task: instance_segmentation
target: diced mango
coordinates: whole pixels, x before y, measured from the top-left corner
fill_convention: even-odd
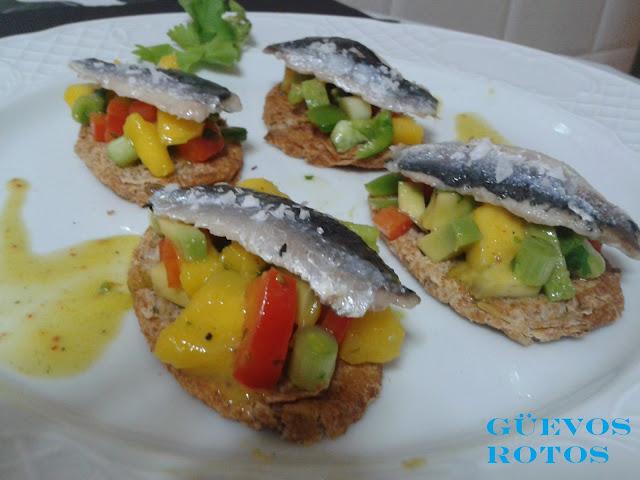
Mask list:
[[[138,113],[132,113],[127,117],[123,128],[125,136],[132,141],[137,154],[141,161],[154,176],[159,177],[164,177],[169,175],[175,171],[175,167],[169,155],[167,148],[160,139],[156,127],[153,123],[147,121]]]
[[[70,109],[78,98],[93,93],[98,87],[94,84],[75,84],[68,87],[67,88],[64,93],[64,99]]]
[[[189,298],[183,290],[176,288],[172,288],[168,286],[167,273],[164,264],[158,263],[150,269],[149,274],[154,292],[158,295],[180,306],[185,307],[189,302]]]
[[[230,379],[234,362],[234,351],[238,346],[242,337],[245,319],[245,291],[251,279],[233,271],[223,270],[215,274],[198,290],[189,303],[174,322],[161,331],[155,346],[154,352],[161,361],[177,368],[197,368],[200,374],[207,374],[213,378]]]
[[[390,308],[379,312],[369,312],[364,317],[352,319],[340,349],[340,358],[350,364],[373,363],[387,363],[398,357],[404,340],[405,332],[399,320],[399,314]]]
[[[215,249],[211,247],[208,252],[206,257],[200,260],[194,261],[181,261],[180,266],[180,279],[182,287],[189,297],[193,297],[196,292],[200,289],[211,276],[213,274],[223,269],[223,265],[219,254]]]
[[[168,69],[179,69],[179,65],[175,54],[169,54],[161,57],[157,65],[159,68]]]
[[[422,126],[417,123],[414,119],[408,116],[398,116],[392,118],[393,130],[393,144],[397,144],[414,145],[423,143],[424,135],[424,130]]]
[[[260,192],[274,195],[279,196],[285,198],[289,198],[287,195],[280,191],[276,185],[270,181],[266,179],[262,178],[251,178],[240,181],[236,185],[239,187],[245,188],[256,191]]]
[[[257,276],[260,272],[266,268],[267,264],[259,257],[249,252],[236,242],[233,242],[224,248],[221,253],[221,258],[222,262],[226,268],[244,275],[251,277]]]
[[[502,208],[494,205],[484,204],[473,211],[474,220],[482,235],[482,239],[471,246],[466,255],[466,260],[470,267],[476,270],[481,270],[496,264],[509,264],[517,253],[524,237],[526,222]]]
[[[166,145],[178,145],[183,144],[194,138],[201,137],[204,129],[204,123],[183,119],[165,112],[158,110],[156,127],[161,141]]]

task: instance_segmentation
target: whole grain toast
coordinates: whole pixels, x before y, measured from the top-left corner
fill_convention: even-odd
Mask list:
[[[588,280],[578,279],[572,281],[576,291],[575,297],[569,301],[551,302],[541,293],[535,297],[517,298],[493,298],[478,300],[474,298],[464,284],[448,276],[448,272],[459,260],[433,262],[419,250],[417,243],[423,233],[413,226],[408,232],[393,241],[383,237],[391,250],[421,284],[429,294],[441,302],[450,305],[457,313],[475,323],[486,325],[501,331],[511,339],[523,345],[528,345],[534,342],[547,342],[566,337],[579,337],[597,328],[613,322],[621,315],[624,307],[624,299],[620,283],[620,272],[609,265],[603,275],[596,279]]]
[[[355,155],[357,147],[343,153],[338,153],[330,139],[328,134],[322,132],[307,119],[305,104],[293,105],[288,101],[286,94],[281,91],[280,86],[276,84],[266,96],[263,114],[263,118],[268,130],[265,139],[288,155],[306,160],[310,164],[323,167],[353,167],[365,169],[382,169],[391,155],[388,149],[380,154],[364,159],[357,159]]]
[[[338,359],[334,376],[328,389],[320,393],[299,391],[285,383],[280,385],[277,391],[252,395],[248,402],[241,405],[225,396],[223,385],[205,377],[193,376],[167,365],[169,371],[186,391],[226,418],[240,421],[257,430],[267,429],[276,431],[286,440],[302,443],[315,442],[326,436],[332,438],[343,434],[350,425],[362,417],[368,405],[378,394],[381,388],[382,366],[373,364],[351,365]],[[151,286],[148,270],[158,262],[158,243],[161,237],[149,228],[134,252],[128,278],[128,285],[133,297],[134,308],[141,329],[152,351],[161,330],[175,320],[182,308],[156,295]]]
[[[94,141],[89,127],[82,127],[74,149],[76,153],[99,180],[122,198],[142,206],[147,203],[154,190],[168,184],[177,184],[183,187],[233,181],[239,173],[243,164],[243,150],[239,144],[231,143],[226,144],[223,151],[212,160],[204,163],[193,163],[180,158],[173,158],[176,169],[172,175],[161,178],[153,176],[143,164],[123,168],[116,166],[108,157],[106,151],[106,143]]]

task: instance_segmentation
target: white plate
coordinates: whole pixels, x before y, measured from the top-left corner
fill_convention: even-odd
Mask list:
[[[81,454],[82,462],[63,462],[68,478],[83,477],[76,469],[89,465],[97,478],[109,478],[128,466],[155,472],[197,472],[204,474],[276,475],[362,475],[369,478],[436,473],[439,478],[538,474],[543,470],[586,477],[628,472],[640,454],[640,360],[637,347],[640,343],[640,265],[607,248],[607,256],[622,269],[626,308],[618,322],[582,338],[523,348],[491,330],[472,325],[421,292],[422,304],[406,316],[407,340],[400,360],[386,368],[382,395],[344,437],[305,448],[285,444],[272,435],[255,432],[235,422],[225,421],[185,394],[148,351],[131,313],[120,335],[93,369],[77,377],[53,381],[25,378],[10,371],[0,371],[5,398],[15,399],[56,424],[46,432],[63,432],[85,447],[65,448],[55,458],[69,458],[88,446],[107,460]],[[260,52],[265,44],[310,35],[341,35],[361,40],[382,55],[409,78],[426,84],[443,103],[440,119],[423,121],[434,142],[453,138],[453,119],[458,112],[474,112],[483,116],[512,143],[543,151],[574,166],[612,201],[622,206],[637,220],[640,216],[637,188],[640,166],[631,148],[640,148],[640,87],[634,83],[567,59],[488,39],[432,28],[343,18],[294,15],[252,14],[254,44],[245,52],[236,74],[202,73],[239,93],[246,109],[228,119],[249,129],[243,176],[268,176],[294,198],[347,220],[368,221],[363,183],[376,174],[314,168],[282,154],[261,140],[266,131],[260,119],[265,92],[282,77],[282,63]],[[65,64],[71,59],[90,56],[130,60],[133,45],[165,42],[164,32],[185,17],[176,14],[112,19],[76,24],[0,41],[0,142],[2,154],[0,184],[13,177],[25,177],[32,185],[25,212],[35,251],[47,251],[88,239],[130,232],[142,233],[147,223],[147,212],[116,197],[94,179],[72,152],[77,130],[62,99],[63,88],[76,80]],[[610,459],[606,465],[549,465],[487,466],[487,444],[549,445],[546,438],[497,439],[486,433],[486,422],[493,417],[511,417],[522,412],[540,416],[633,417],[632,434],[619,439],[586,435],[554,437],[552,445],[609,445]],[[0,438],[17,449],[36,434],[22,416],[7,415]],[[42,455],[29,457],[34,470],[40,461],[51,469],[51,442],[36,443]],[[423,292],[385,248],[381,253],[410,288]],[[21,468],[13,449],[4,449],[0,464],[9,473]],[[416,457],[427,461],[415,471],[403,467],[403,460]],[[586,116],[615,128],[617,135]],[[305,181],[304,174],[315,174],[314,181]]]

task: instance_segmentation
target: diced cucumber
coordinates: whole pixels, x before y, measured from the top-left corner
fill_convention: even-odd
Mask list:
[[[372,108],[370,104],[358,97],[352,96],[338,98],[338,104],[343,111],[344,109],[350,120],[366,120],[371,118],[372,114]]]
[[[149,273],[153,289],[156,294],[174,303],[183,307],[187,306],[189,302],[189,298],[183,290],[169,287],[167,277],[166,270],[163,264],[160,263],[155,265],[150,269]]]
[[[125,167],[130,166],[138,162],[139,159],[132,141],[124,135],[111,141],[107,145],[107,156],[113,163],[120,167]]]
[[[351,121],[347,120],[340,120],[332,130],[330,138],[339,153],[342,153],[349,150],[355,146],[368,140],[365,136],[354,128]]]
[[[370,207],[376,210],[388,207],[398,207],[398,196],[386,196],[384,197],[369,197],[368,202]]]
[[[422,237],[418,242],[418,246],[422,252],[432,260],[438,262],[452,258],[460,254],[464,248],[481,239],[482,236],[471,215],[456,219],[447,225]]]
[[[219,130],[226,141],[237,143],[241,143],[247,139],[247,129],[240,127],[224,127]]]
[[[556,249],[550,241],[535,236],[527,235],[523,241],[514,260],[513,267],[514,274],[524,285],[540,287],[544,285],[550,277],[558,261],[558,253]]]
[[[420,225],[425,230],[434,231],[458,218],[470,213],[475,207],[475,203],[472,197],[462,196],[454,192],[448,192],[435,190],[432,194],[429,202],[420,219]]]
[[[370,196],[382,196],[397,195],[398,191],[398,184],[403,178],[400,173],[389,173],[376,178],[365,184],[365,187]]]
[[[297,296],[297,306],[298,310],[297,317],[297,323],[298,327],[313,326],[317,321],[321,312],[322,306],[317,296],[306,281],[299,279],[296,280]]]
[[[314,79],[303,81],[301,84],[301,88],[302,94],[308,108],[310,109],[322,106],[330,105],[329,97],[328,96],[325,83],[315,78]]]
[[[180,256],[188,261],[195,261],[205,258],[207,254],[207,239],[204,233],[197,228],[193,226],[174,221],[161,217],[156,217],[157,222],[161,232],[165,236],[175,245],[179,252]]]
[[[561,250],[565,258],[567,267],[571,274],[580,278],[589,279],[600,277],[606,268],[606,262],[602,256],[587,239],[573,232],[567,232],[559,237]]]
[[[104,92],[98,90],[90,94],[81,96],[74,101],[71,111],[73,119],[84,125],[88,125],[90,120],[90,114],[103,112],[105,111],[106,103]]]
[[[295,83],[297,84],[292,84],[289,90],[288,95],[288,100],[291,105],[296,105],[304,101],[304,97],[302,92],[302,88],[301,84]]]
[[[334,105],[321,105],[323,106],[309,107],[306,117],[324,133],[331,133],[338,122],[348,119],[346,113],[338,107]]]
[[[335,337],[319,326],[309,326],[298,329],[295,335],[288,373],[289,378],[293,384],[299,388],[312,391],[326,388],[330,383],[335,367],[338,350],[338,345]]]
[[[375,227],[368,225],[358,224],[346,221],[341,221],[341,223],[358,235],[370,248],[377,252],[378,252],[378,248],[377,241],[379,237],[379,230]]]
[[[425,197],[422,185],[407,181],[400,181],[398,184],[398,206],[400,210],[410,216],[415,222],[419,221],[425,209]]]

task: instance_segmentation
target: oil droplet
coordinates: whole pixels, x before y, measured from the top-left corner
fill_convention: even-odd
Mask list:
[[[422,457],[416,457],[412,458],[406,459],[402,462],[403,467],[407,470],[416,470],[422,468],[426,463],[426,459]]]
[[[467,143],[471,140],[481,138],[489,138],[493,143],[498,144],[509,145],[509,142],[486,121],[479,115],[472,113],[462,113],[457,115],[455,121],[456,137],[459,141]]]
[[[265,464],[269,464],[273,463],[275,455],[274,453],[265,452],[258,448],[254,448],[252,452],[253,459],[259,463]]]
[[[56,377],[70,376],[84,371],[97,361],[107,346],[117,336],[125,312],[131,308],[131,299],[126,285],[127,271],[132,252],[140,239],[135,236],[120,236],[90,241],[44,255],[34,254],[30,249],[29,237],[22,219],[22,210],[29,186],[25,180],[13,179],[7,183],[8,196],[0,218],[0,292],[0,362],[26,375]]]

